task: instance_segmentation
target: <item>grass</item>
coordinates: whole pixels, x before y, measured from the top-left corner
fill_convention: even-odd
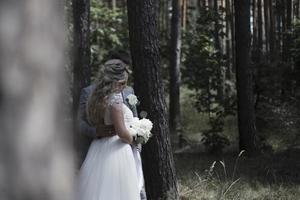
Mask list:
[[[236,116],[227,116],[225,120],[224,134],[227,136],[231,143],[230,147],[226,150],[224,155],[210,155],[203,151],[188,151],[194,153],[183,153],[184,151],[178,152],[174,154],[175,163],[179,185],[180,199],[185,200],[269,200],[296,200],[300,199],[300,161],[299,159],[300,149],[287,149],[288,145],[295,141],[295,137],[299,132],[287,130],[284,131],[273,128],[272,124],[268,125],[262,125],[263,129],[258,130],[258,134],[264,135],[267,143],[272,148],[273,152],[253,158],[248,158],[241,156],[237,163],[236,160],[238,155],[237,151],[238,147],[238,137],[237,120]],[[183,131],[183,135],[192,142],[199,143],[203,131],[210,128],[208,124],[208,115],[203,113],[198,113],[193,104],[195,100],[189,96],[194,92],[186,88],[181,88],[181,107]]]
[[[214,156],[206,154],[175,154],[175,160],[179,185],[180,199],[199,200],[248,200],[295,200],[300,199],[300,163],[297,159],[300,152],[285,152],[287,153],[271,156],[262,156],[255,158],[245,158],[242,156],[236,163],[237,155],[231,154],[220,156]],[[215,162],[214,167],[211,164]]]

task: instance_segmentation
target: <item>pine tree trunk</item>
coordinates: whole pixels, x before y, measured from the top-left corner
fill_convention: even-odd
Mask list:
[[[212,6],[214,7],[212,8],[215,16],[216,16],[214,22],[214,30],[213,35],[214,33],[214,42],[215,48],[217,51],[217,56],[220,57],[223,55],[223,50],[221,47],[221,40],[219,34],[220,29],[219,26],[219,20],[220,14],[218,11],[219,3],[218,5],[218,0],[214,0]],[[219,101],[222,105],[224,103],[224,99],[225,83],[225,76],[226,70],[224,66],[220,63],[219,62],[217,85],[218,83],[217,91],[218,89],[218,97],[217,97]]]
[[[276,28],[277,34],[276,33],[277,38],[277,46],[280,52],[282,53],[282,35],[283,37],[282,28],[282,18],[284,10],[282,6],[282,1],[278,1],[278,0],[276,2],[276,12],[277,10],[276,17],[276,26],[277,26]]]
[[[66,35],[63,21],[64,17],[64,2],[56,0],[49,1],[45,0],[32,1],[26,0],[21,1],[15,0],[2,0],[0,4],[1,17],[0,22],[0,108],[0,157],[1,161],[0,168],[0,199],[5,200],[53,200],[64,199],[69,200],[74,199],[71,195],[73,184],[73,159],[70,133],[65,124],[67,107],[64,102],[65,96],[63,95],[68,86],[63,79],[64,75],[65,55],[66,51],[65,47]]]
[[[275,25],[275,21],[274,8],[272,2],[272,0],[269,0],[269,8],[270,24],[270,33],[269,37],[270,51],[270,55],[271,61],[279,60],[278,59],[278,53],[276,47],[276,38]]]
[[[294,5],[294,9],[295,7],[294,12],[294,17],[295,19],[300,18],[299,13],[300,4],[300,0],[295,0]]]
[[[262,0],[257,0],[257,6],[258,12],[257,16],[258,20],[257,19],[258,35],[258,40],[257,44],[258,50],[258,62],[260,63],[262,58],[263,46],[263,21],[262,16],[263,18],[262,13]]]
[[[250,66],[250,1],[245,1],[235,0],[235,23],[236,39],[236,72],[237,86],[238,108],[238,114],[239,140],[240,150],[246,150],[246,153],[250,155],[255,153],[256,151],[255,141],[256,135],[255,117],[254,110],[253,85],[252,75],[253,73]]]
[[[216,19],[214,21],[214,32],[215,46],[216,50],[221,54],[222,54],[221,43],[220,45],[219,30],[218,25],[219,21],[217,20],[220,20],[216,17]],[[215,15],[216,16],[218,16],[219,15],[218,10],[218,0],[213,0],[214,4],[213,2],[213,11]]]
[[[187,14],[187,0],[182,0],[182,26],[183,30],[186,30]]]
[[[166,33],[165,38],[167,42],[169,39],[171,26],[170,23],[170,14],[169,9],[171,5],[171,0],[165,0],[165,15],[164,13],[165,20],[164,18],[165,22],[165,31]]]
[[[282,6],[281,5],[282,18],[282,22],[281,20],[282,26],[282,60],[285,61],[286,61],[286,55],[287,51],[286,40],[287,42],[286,37],[287,25],[286,8],[286,0],[285,2],[281,2]]]
[[[143,1],[137,0],[128,0],[128,16],[129,26],[130,46],[132,57],[134,80],[134,89],[141,103],[139,109],[147,112],[154,125],[153,130],[153,136],[144,147],[142,152],[144,175],[145,177],[147,196],[149,200],[168,199],[179,199],[173,158],[170,141],[165,99],[162,85],[159,47],[157,25],[157,12],[158,0],[147,0]]]
[[[232,66],[233,66],[232,68],[234,73],[235,73],[236,65],[236,56],[235,47],[236,49],[235,42],[235,15],[234,4],[234,0],[230,0],[231,2],[231,21],[230,19],[231,25],[231,35],[232,41],[231,39],[232,45],[231,44],[232,50]]]
[[[286,3],[287,4],[286,11],[287,16],[286,19],[286,52],[285,52],[286,54],[285,59],[286,57],[286,61],[290,61],[291,55],[290,48],[291,44],[291,40],[292,24],[292,0],[287,0]]]
[[[77,116],[77,112],[79,104],[79,98],[81,89],[86,86],[90,84],[91,69],[90,68],[90,40],[89,36],[90,14],[90,0],[73,0],[73,12],[74,34],[74,41],[73,45],[74,51],[73,61],[74,59],[73,67],[74,65],[73,74],[73,112],[75,139],[75,146],[77,151],[78,157],[78,166],[80,166],[87,152],[90,143],[90,139],[77,133],[77,127],[78,123],[76,122]]]
[[[269,14],[269,0],[265,0],[263,1],[264,7],[264,16],[265,32],[265,50],[267,57],[267,61],[269,61],[270,48],[269,41],[270,27],[269,23],[270,25]]]
[[[180,0],[172,0],[172,17],[171,26],[170,55],[170,83],[169,116],[170,132],[172,135],[176,135],[180,128],[180,72],[180,65],[181,43],[181,17]]]
[[[231,25],[231,7],[230,0],[226,0],[225,2],[226,16],[225,18],[226,22],[226,47],[227,63],[226,78],[229,80],[233,80],[232,63],[232,53],[231,48],[232,50],[232,44],[230,41],[232,40],[231,35],[232,28]]]
[[[252,0],[252,15],[253,23],[252,28],[253,28],[252,32],[253,34],[252,39],[253,37],[252,44],[252,49],[253,55],[252,53],[253,61],[256,63],[260,62],[259,61],[258,44],[258,26],[257,28],[258,21],[257,23],[258,17],[257,8],[257,4],[256,0]]]
[[[116,9],[117,5],[116,0],[111,0],[111,7],[114,11]]]

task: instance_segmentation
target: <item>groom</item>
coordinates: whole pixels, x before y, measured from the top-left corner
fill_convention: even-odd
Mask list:
[[[78,116],[79,118],[79,130],[80,134],[83,134],[92,138],[100,138],[115,135],[114,127],[112,126],[108,126],[94,127],[90,126],[87,120],[86,111],[86,106],[87,100],[89,96],[92,92],[95,87],[94,83],[91,85],[82,89],[80,97],[79,110]],[[141,189],[140,194],[141,200],[146,200],[146,195],[145,190],[141,159],[140,154],[141,148],[141,144],[135,144],[137,145],[132,145],[133,152],[135,160],[138,176],[139,188]],[[134,94],[133,88],[128,86],[122,91],[123,102],[132,110],[134,117],[137,117],[137,110],[135,105],[130,105],[127,98],[130,94]],[[121,62],[115,64],[120,64],[120,63],[125,64],[123,61],[119,60],[114,60],[117,62]]]

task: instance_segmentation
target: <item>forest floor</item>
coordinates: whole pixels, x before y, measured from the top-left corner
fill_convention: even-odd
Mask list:
[[[179,190],[181,199],[198,200],[216,200],[216,199],[231,200],[296,200],[300,199],[300,162],[299,158],[300,148],[270,155],[261,155],[254,158],[248,158],[243,155],[238,157],[237,153],[229,153],[221,155],[212,155],[205,153],[175,153],[174,157],[179,183]]]
[[[181,92],[182,124],[182,130],[183,140],[180,148],[177,138],[171,137],[172,145],[174,152],[175,167],[176,167],[179,186],[179,192],[182,200],[286,200],[300,200],[300,144],[299,131],[287,129],[279,130],[273,127],[273,123],[269,126],[263,125],[264,129],[259,130],[259,134],[265,137],[266,148],[264,150],[264,154],[254,157],[247,157],[243,154],[238,158],[238,139],[237,120],[236,116],[229,116],[225,118],[224,134],[230,142],[230,145],[225,147],[222,154],[215,155],[209,154],[202,141],[204,131],[210,128],[208,124],[208,115],[204,113],[198,113],[190,95],[194,93],[184,87]]]

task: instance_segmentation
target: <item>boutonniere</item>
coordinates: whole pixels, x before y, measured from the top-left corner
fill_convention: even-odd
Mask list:
[[[136,96],[132,94],[131,94],[129,95],[128,95],[126,99],[128,103],[132,106],[136,106],[139,102]]]

